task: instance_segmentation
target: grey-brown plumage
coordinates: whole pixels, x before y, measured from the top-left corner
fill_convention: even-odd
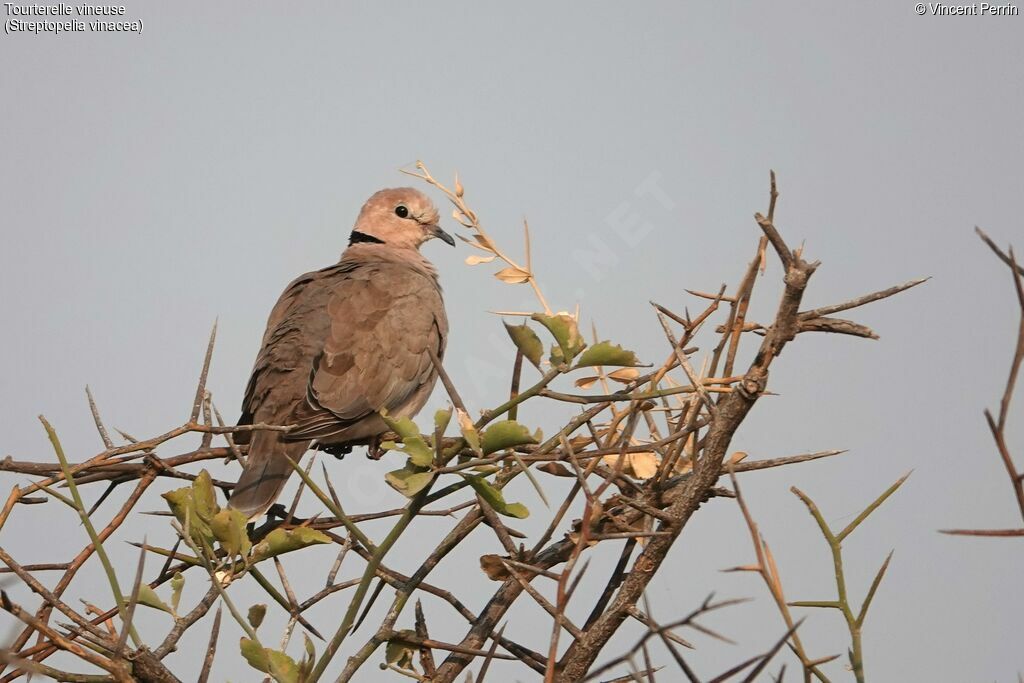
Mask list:
[[[273,505],[293,470],[288,458],[297,462],[310,446],[341,447],[367,443],[387,429],[379,414],[382,409],[395,416],[414,416],[427,401],[437,378],[429,349],[443,357],[448,326],[436,270],[419,252],[420,244],[435,236],[453,244],[452,238],[437,226],[438,214],[426,195],[408,188],[382,190],[371,197],[360,212],[348,247],[337,264],[296,278],[286,289],[272,311],[244,398],[240,424],[262,423],[296,426],[291,432],[252,431],[246,466],[228,504],[253,519]]]

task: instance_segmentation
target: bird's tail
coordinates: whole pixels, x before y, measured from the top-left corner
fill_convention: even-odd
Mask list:
[[[252,436],[246,465],[232,493],[228,503],[229,507],[238,510],[251,520],[261,516],[278,498],[293,470],[289,459],[297,463],[309,446],[309,441],[286,442],[281,439],[279,433],[270,431],[258,431]]]

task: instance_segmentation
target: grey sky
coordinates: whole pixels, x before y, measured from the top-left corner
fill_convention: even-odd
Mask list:
[[[844,447],[851,453],[829,461],[745,476],[745,494],[777,559],[791,600],[831,596],[831,562],[812,520],[788,488],[794,484],[818,500],[829,520],[840,525],[904,472],[915,470],[909,481],[847,544],[847,565],[858,597],[890,548],[897,551],[866,627],[865,658],[873,680],[1011,681],[1021,662],[1021,543],[941,537],[936,528],[1014,525],[1014,500],[980,414],[1001,392],[1016,324],[1010,279],[971,231],[975,224],[1022,249],[1024,17],[918,17],[910,0],[859,3],[585,3],[496,5],[444,3],[132,3],[126,15],[145,20],[143,35],[5,35],[0,38],[0,87],[5,111],[0,177],[4,207],[0,264],[2,454],[31,460],[50,457],[36,414],[48,415],[75,460],[99,450],[81,389],[90,383],[109,423],[143,437],[184,421],[209,326],[219,315],[220,335],[209,386],[224,414],[234,416],[271,305],[292,276],[336,261],[361,202],[378,187],[410,183],[395,170],[422,158],[440,179],[460,171],[470,203],[500,242],[517,251],[524,215],[533,229],[535,269],[555,309],[582,307],[584,322],[656,362],[667,350],[647,301],[696,308],[683,287],[709,290],[738,280],[757,243],[752,213],[766,206],[768,168],[780,174],[778,224],[786,237],[823,262],[809,289],[808,304],[824,304],[928,274],[930,283],[855,315],[882,335],[878,343],[831,336],[802,337],[779,359],[770,387],[782,395],[761,400],[734,443],[757,458]],[[667,619],[691,609],[709,592],[757,599],[709,621],[740,643],[728,647],[698,636],[693,662],[707,676],[766,646],[783,632],[765,589],[755,578],[717,572],[753,558],[736,505],[715,500],[691,522],[651,593],[656,616]],[[510,346],[491,310],[531,306],[529,292],[494,281],[490,266],[463,266],[468,250],[435,243],[425,249],[441,270],[451,321],[448,369],[472,406],[484,409],[507,391]],[[85,541],[69,512],[52,505],[15,512],[0,545],[33,561],[63,560]],[[385,467],[355,455],[331,465],[356,510],[398,505],[399,497],[381,484]],[[462,587],[475,611],[493,588],[475,569],[475,555],[498,548],[482,534],[433,578],[441,585]],[[846,648],[837,614],[813,612],[803,629],[810,652],[823,656]],[[142,517],[127,524],[119,539],[170,542],[165,520]],[[254,680],[253,672],[237,662],[230,629],[213,679]],[[762,320],[778,299],[779,268],[771,262],[752,315]],[[464,629],[445,606],[431,603],[438,638],[459,639]],[[532,626],[549,622],[526,604],[512,613],[510,633],[529,639]],[[288,567],[317,590],[330,562],[322,568]],[[544,523],[544,507],[525,485],[514,489]],[[171,660],[187,679],[200,665],[183,652]],[[77,583],[80,593],[104,594],[95,571]],[[398,547],[395,566],[415,566],[416,546]],[[170,623],[152,614],[145,626],[157,638]],[[552,421],[535,408],[521,418],[550,429]],[[448,527],[430,521],[417,538],[430,539]],[[671,206],[637,188],[654,186],[671,196]],[[135,555],[122,543],[117,551],[128,568]],[[312,620],[331,631],[329,609]],[[1021,441],[1019,401],[1011,436]],[[238,585],[241,604],[256,597]],[[206,639],[205,621],[190,643]],[[202,588],[193,578],[186,601]]]

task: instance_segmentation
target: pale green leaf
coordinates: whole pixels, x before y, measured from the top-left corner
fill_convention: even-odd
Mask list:
[[[251,547],[251,542],[246,531],[247,519],[244,514],[234,508],[226,508],[219,511],[210,522],[210,528],[214,536],[220,543],[222,548],[229,557],[233,557],[237,555],[244,557],[248,554]]]
[[[267,604],[254,604],[249,609],[247,613],[247,621],[254,630],[259,628],[265,617],[267,609]]]
[[[148,584],[142,583],[139,588],[137,603],[142,605],[163,611],[173,615],[175,611],[164,602]]]
[[[316,655],[314,644],[309,637],[307,633],[303,632],[304,638],[304,643],[305,657],[307,657],[311,660],[315,660],[315,653]]]
[[[443,435],[449,424],[452,416],[452,409],[439,409],[434,414],[435,433]]]
[[[539,443],[525,426],[513,420],[503,420],[493,424],[484,431],[481,441],[481,449],[485,456],[500,450],[526,444],[534,444]]]
[[[397,470],[386,473],[385,478],[386,482],[403,495],[411,498],[424,488],[429,485],[434,475],[433,472],[427,470],[411,469],[407,466]]]
[[[208,524],[213,517],[220,509],[216,501],[216,494],[213,486],[211,477],[207,470],[203,469],[193,482],[192,486],[195,509],[200,519],[204,522]]]
[[[388,427],[402,437],[402,443],[398,450],[408,455],[413,464],[419,467],[427,467],[432,463],[434,452],[422,436],[416,424],[409,417],[394,418],[387,416],[386,411],[382,411],[381,415]]]
[[[552,366],[559,366],[565,363],[565,357],[561,347],[556,343],[550,349],[549,359]]]
[[[316,659],[316,654],[314,645],[307,633],[303,632],[304,640],[304,654],[302,659],[299,664],[299,680],[303,682],[307,680],[314,667]]]
[[[528,360],[535,366],[539,368],[543,351],[543,344],[538,336],[527,324],[517,325],[512,325],[504,323],[506,329],[510,337],[517,348],[523,355]]]
[[[633,367],[642,365],[634,353],[608,341],[602,341],[586,349],[582,354],[576,364],[575,368],[598,366],[614,366]]]
[[[413,631],[406,629],[399,632],[388,641],[385,653],[385,659],[387,663],[409,671],[413,662],[413,658],[417,648],[407,641],[402,639],[416,635]]]
[[[240,640],[240,649],[242,655],[252,668],[265,673],[269,671],[269,663],[265,649],[260,646],[257,642],[248,638],[242,637]]]
[[[525,520],[529,515],[528,509],[520,503],[507,503],[500,490],[492,486],[487,480],[480,476],[464,474],[463,476],[484,501],[500,514]]]
[[[166,500],[170,510],[180,524],[184,525],[186,518],[186,509],[190,508],[194,508],[194,504],[191,487],[184,487],[165,492],[161,496]],[[190,516],[195,519],[195,513]]]
[[[184,577],[180,571],[173,575],[170,582],[172,590],[171,603],[172,608],[176,613],[180,602],[181,595],[185,582]]]
[[[299,668],[289,656],[282,652],[261,647],[258,643],[248,638],[242,637],[240,643],[241,653],[251,667],[259,671],[268,674],[278,683],[299,683]]]
[[[272,531],[259,543],[253,548],[252,557],[252,562],[258,562],[279,555],[301,549],[315,544],[327,544],[332,542],[327,535],[320,531],[306,527],[301,527],[289,530],[279,528]]]
[[[380,414],[384,421],[390,429],[399,435],[403,440],[410,437],[420,435],[419,427],[408,417],[396,417],[389,416],[385,410],[382,410]]]
[[[417,435],[405,439],[400,450],[408,455],[411,463],[418,467],[427,467],[431,465],[433,461],[434,451],[426,442],[422,436]]]
[[[162,497],[166,500],[171,511],[183,528],[189,528],[191,537],[202,547],[203,542],[212,539],[212,533],[207,522],[203,520],[197,512],[193,487],[184,487],[163,493]]]
[[[587,345],[579,333],[577,323],[574,317],[566,313],[559,313],[552,316],[537,313],[530,316],[547,328],[554,338],[561,352],[559,361],[568,362],[582,351]],[[555,363],[556,359],[553,351],[552,356],[552,362]]]
[[[283,652],[276,650],[266,649],[270,667],[269,673],[277,683],[299,683],[299,668],[292,658]]]

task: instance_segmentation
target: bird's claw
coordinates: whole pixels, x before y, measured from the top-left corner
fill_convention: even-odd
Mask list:
[[[345,455],[352,452],[352,446],[346,445],[332,445],[318,444],[315,449],[327,453],[340,460],[344,458]]]

